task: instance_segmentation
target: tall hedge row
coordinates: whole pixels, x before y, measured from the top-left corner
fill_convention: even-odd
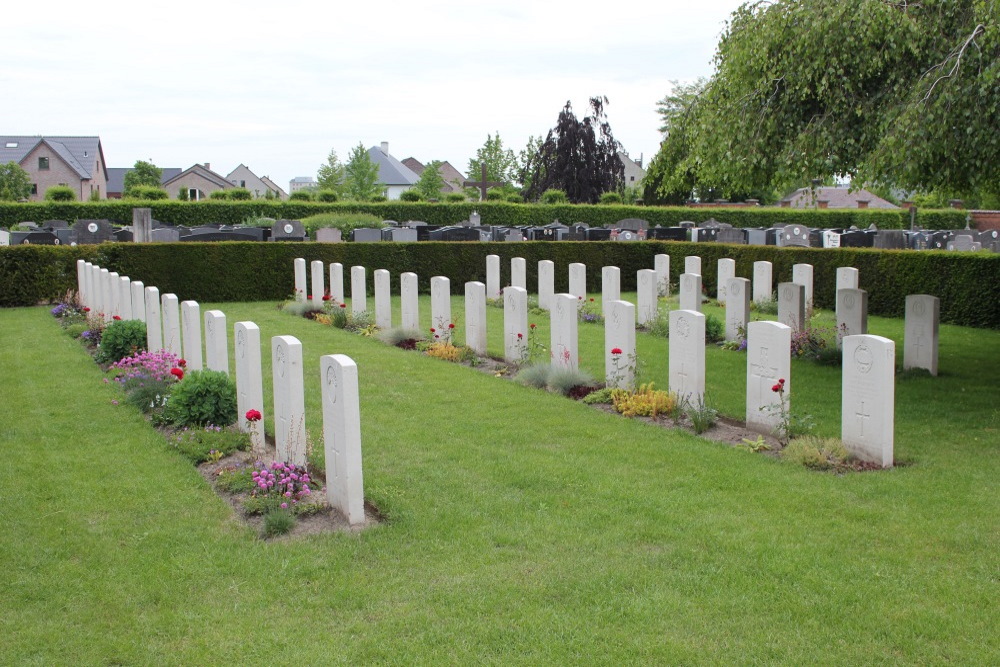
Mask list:
[[[740,227],[769,227],[776,223],[796,223],[812,227],[843,228],[854,226],[865,229],[874,223],[880,229],[910,228],[909,212],[905,210],[851,209],[803,210],[768,207],[724,208],[651,207],[618,205],[570,205],[515,204],[504,202],[468,202],[458,203],[394,202],[370,203],[346,202],[324,203],[258,200],[248,201],[205,201],[197,202],[163,201],[108,200],[99,202],[77,202],[0,203],[0,227],[9,227],[23,221],[40,222],[46,220],[107,219],[124,224],[131,224],[133,206],[151,207],[153,218],[165,223],[192,226],[215,223],[238,224],[251,216],[297,219],[324,212],[363,212],[398,221],[421,220],[430,224],[447,225],[467,220],[473,211],[479,211],[483,224],[505,226],[549,224],[557,219],[566,224],[584,222],[592,226],[603,226],[627,218],[643,218],[653,226],[674,226],[683,221],[702,222],[711,218]],[[917,223],[925,229],[957,229],[965,226],[965,213],[954,209],[918,211]]]
[[[293,293],[293,260],[298,257],[344,264],[346,279],[352,265],[391,271],[395,293],[400,272],[413,271],[419,276],[421,290],[428,291],[431,276],[440,275],[450,277],[453,293],[461,293],[463,283],[472,280],[485,281],[485,255],[500,255],[503,283],[509,282],[510,258],[517,256],[526,258],[529,288],[534,292],[537,285],[537,262],[546,258],[556,264],[556,290],[568,291],[568,264],[578,261],[587,265],[588,291],[599,292],[601,266],[619,266],[623,290],[635,290],[637,270],[653,267],[655,254],[665,253],[671,256],[671,279],[676,285],[686,255],[702,256],[703,284],[715,294],[718,258],[735,258],[738,276],[752,278],[753,261],[772,261],[775,284],[791,280],[792,265],[805,262],[814,266],[814,297],[817,307],[834,308],[836,268],[849,265],[860,269],[860,286],[869,292],[869,309],[872,314],[901,317],[906,294],[927,293],[941,298],[941,321],[977,327],[1000,328],[1000,300],[990,294],[1000,280],[1000,255],[989,253],[886,251],[867,249],[814,249],[654,241],[646,242],[407,243],[333,244],[303,243],[240,243],[108,244],[74,247],[48,246],[17,246],[0,248],[0,306],[24,306],[57,299],[76,285],[76,259],[82,258],[184,298],[208,302],[280,300]]]

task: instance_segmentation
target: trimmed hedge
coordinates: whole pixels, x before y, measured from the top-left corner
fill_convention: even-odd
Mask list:
[[[456,294],[467,280],[485,281],[485,258],[489,253],[501,256],[502,282],[509,282],[510,258],[517,256],[526,258],[529,286],[537,285],[537,262],[545,258],[556,263],[556,291],[568,292],[568,264],[579,261],[590,267],[587,278],[589,292],[600,292],[600,266],[619,266],[623,291],[635,290],[636,271],[654,266],[654,255],[664,253],[671,255],[671,279],[676,284],[686,255],[698,254],[703,259],[703,284],[714,294],[717,278],[717,260],[726,257],[736,259],[738,276],[752,278],[753,261],[772,261],[775,284],[791,280],[792,265],[805,262],[814,265],[815,305],[832,309],[835,305],[836,268],[849,265],[860,269],[860,287],[868,291],[870,314],[901,317],[906,294],[929,294],[941,298],[941,321],[976,327],[1000,328],[1000,299],[989,297],[987,291],[1000,282],[1000,255],[991,253],[959,253],[940,251],[887,251],[868,249],[823,249],[649,241],[643,242],[409,243],[202,243],[150,244],[109,243],[96,246],[15,246],[0,248],[0,306],[25,306],[59,299],[76,284],[76,259],[82,258],[185,299],[209,302],[281,300],[293,294],[293,261],[296,257],[344,264],[345,272],[355,265],[390,270],[395,284],[399,274],[408,270],[418,274],[422,291],[428,291],[431,276],[449,276]]]
[[[626,218],[646,219],[653,226],[676,226],[683,221],[702,222],[711,218],[740,227],[769,227],[776,223],[792,223],[825,228],[869,227],[873,223],[880,229],[910,228],[908,210],[850,209],[803,210],[768,207],[730,208],[645,207],[628,205],[518,204],[501,201],[473,202],[383,202],[379,203],[282,201],[257,199],[249,201],[212,200],[195,202],[169,201],[107,200],[97,202],[56,202],[0,203],[0,226],[9,227],[23,221],[105,219],[131,225],[133,206],[151,207],[153,218],[167,224],[194,226],[215,223],[238,224],[252,215],[281,219],[297,219],[325,212],[364,212],[376,215],[382,219],[400,221],[419,220],[438,225],[449,225],[468,219],[472,211],[478,211],[484,225],[508,226],[548,224],[557,219],[566,224],[584,222],[592,226],[609,225]],[[927,229],[959,229],[965,227],[965,212],[953,209],[921,210],[917,214],[917,224]]]

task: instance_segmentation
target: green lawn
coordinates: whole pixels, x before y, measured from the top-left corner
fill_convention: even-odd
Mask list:
[[[941,377],[904,379],[897,384],[896,456],[908,464],[886,472],[834,476],[592,410],[587,406],[278,312],[273,303],[201,304],[260,327],[267,377],[271,335],[294,334],[305,346],[307,429],[321,447],[318,357],[330,353],[347,353],[359,364],[366,497],[386,512],[389,521],[358,534],[321,535],[290,542],[262,542],[214,495],[200,475],[130,408],[111,404],[118,394],[82,349],[43,308],[0,310],[0,443],[6,464],[0,473],[0,601],[0,664],[15,664],[572,663],[589,664],[794,663],[999,663],[1000,593],[1000,332],[941,326]],[[839,369],[793,362],[793,407],[815,415],[822,435],[839,435]],[[724,413],[741,417],[746,356],[709,347],[708,395]],[[641,335],[638,348],[649,378],[666,388],[666,341]],[[580,324],[583,366],[602,376],[603,326]],[[871,318],[869,331],[901,341],[902,321]],[[500,309],[489,309],[491,351],[500,353]],[[456,296],[452,305],[461,342],[462,301]],[[421,317],[429,322],[429,298],[421,298]],[[532,316],[545,339],[547,318]]]

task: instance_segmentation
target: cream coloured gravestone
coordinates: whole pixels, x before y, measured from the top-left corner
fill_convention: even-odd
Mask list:
[[[143,282],[139,281],[132,281],[130,285],[133,316],[134,319],[145,322],[145,287]]]
[[[607,303],[605,318],[605,362],[607,386],[626,389],[633,389],[635,384],[634,367],[636,340],[636,310],[634,305],[625,301],[615,300]],[[654,275],[654,290],[655,288],[655,270],[650,270]]]
[[[657,282],[658,296],[669,296],[670,274],[670,256],[667,254],[658,254],[654,256],[654,269],[657,275]]]
[[[296,302],[305,303],[307,294],[306,269],[306,260],[303,258],[297,258],[293,260],[294,276],[294,297]]]
[[[466,345],[478,355],[483,356],[487,354],[486,300],[486,284],[476,281],[470,281],[465,284],[465,335]]]
[[[451,309],[450,281],[447,277],[436,276],[431,278],[430,284],[431,290],[431,328],[436,329],[438,334],[443,336],[448,333],[449,326],[452,322]]]
[[[363,484],[360,409],[358,371],[356,363],[346,355],[336,354],[321,356],[320,363],[322,390],[324,446],[326,466],[326,489],[328,502],[343,515],[352,526],[365,522]]]
[[[841,347],[842,340],[845,336],[867,334],[867,291],[859,289],[839,289],[837,293],[836,311],[838,348]]]
[[[750,311],[750,297],[751,287],[750,280],[745,278],[731,278],[727,287],[726,320],[726,340],[732,341],[740,339],[741,330],[745,333]]]
[[[526,268],[526,259],[519,257],[515,257],[511,259],[511,278],[510,285],[513,286],[527,289]]]
[[[851,267],[839,267],[836,271],[836,290],[847,289],[859,289],[859,273],[858,269]]]
[[[202,370],[203,364],[200,305],[195,301],[187,300],[180,303],[181,315],[182,345],[188,370],[195,371]]]
[[[930,295],[907,295],[905,303],[904,369],[917,368],[927,369],[934,377],[938,375],[938,351],[940,299]]]
[[[547,310],[551,310],[552,299],[555,292],[554,286],[555,272],[555,267],[554,262],[547,260],[542,260],[538,262],[538,307]]]
[[[679,303],[679,309],[684,310],[700,311],[701,304],[702,278],[700,274],[690,273],[683,273],[680,278]]]
[[[130,320],[134,319],[132,304],[131,286],[131,282],[130,278],[122,275],[119,279],[118,291],[119,289],[119,314],[122,320]]]
[[[783,323],[771,321],[755,321],[747,324],[746,418],[747,427],[777,432],[781,424],[781,394],[771,389],[783,378],[786,411],[790,405],[791,376],[790,349],[792,329]]]
[[[578,302],[585,301],[587,297],[586,280],[586,265],[582,263],[571,263],[568,268],[569,274],[569,293],[577,297]]]
[[[324,280],[324,262],[317,260],[311,262],[310,266],[311,272],[311,291],[309,295],[311,298],[311,304],[313,308],[321,309],[323,306],[323,297],[326,291]]]
[[[10,233],[5,230],[0,230],[0,246],[10,246]]]
[[[81,296],[80,301],[82,306],[86,307],[93,308],[93,302],[94,298],[93,289],[93,264],[85,261],[83,271],[83,285],[81,291]]]
[[[702,262],[700,256],[685,256],[685,266],[684,273],[689,273],[698,275],[702,275]]]
[[[176,295],[167,293],[161,296],[161,314],[163,322],[163,348],[178,357],[183,357],[180,318],[179,302]]]
[[[894,461],[894,434],[895,344],[891,339],[873,335],[851,335],[843,338],[842,397],[842,421],[841,438],[847,450],[862,460],[877,463],[884,468],[891,467]]]
[[[572,294],[562,293],[554,295],[551,316],[550,354],[552,367],[577,370],[579,361],[578,350],[578,297]]]
[[[237,423],[241,431],[250,434],[252,453],[256,456],[262,456],[265,448],[264,422],[265,410],[263,399],[263,379],[259,328],[253,321],[236,322],[234,326],[235,362],[235,369],[237,393]],[[250,422],[246,419],[246,413],[253,408],[262,414],[260,421]]]
[[[226,317],[222,310],[208,310],[204,316],[205,362],[206,369],[220,371],[229,374],[229,361]]]
[[[606,316],[606,310],[603,305],[614,300],[620,300],[621,296],[620,281],[620,268],[612,266],[602,267],[602,310]]]
[[[764,302],[771,301],[773,297],[772,263],[768,261],[755,261],[753,267],[753,289],[752,300],[755,302]]]
[[[812,317],[814,307],[813,286],[813,268],[812,264],[800,263],[792,266],[792,282],[803,285],[804,289],[804,294],[806,318]]]
[[[669,390],[676,393],[678,400],[686,400],[692,405],[698,405],[704,401],[705,377],[705,316],[697,310],[671,310],[669,317],[669,347],[668,364]]]
[[[527,291],[517,287],[511,287],[504,290],[504,357],[506,361],[519,364],[526,360],[528,350]]]
[[[99,274],[99,287],[98,314],[106,321],[110,321],[110,310],[112,307],[112,302],[110,294],[110,281],[109,277],[110,273],[107,269],[101,268]]]
[[[487,298],[491,299],[495,299],[499,298],[501,289],[500,268],[500,256],[492,254],[486,256],[486,288]]]
[[[419,320],[418,279],[417,273],[409,272],[405,272],[400,275],[401,309],[401,328],[411,331],[422,331]]]
[[[78,301],[85,306],[87,302],[86,277],[86,262],[82,259],[78,259],[76,264],[77,270],[77,293]]]
[[[392,325],[391,307],[390,274],[388,270],[383,269],[379,269],[374,271],[374,283],[375,293],[374,297],[375,307],[375,325],[381,329],[389,329]]]
[[[276,456],[279,461],[290,462],[296,465],[306,465],[306,439],[303,383],[302,344],[295,336],[272,336],[272,364],[274,419]]]
[[[723,258],[718,260],[717,265],[717,300],[719,304],[725,306],[727,299],[727,294],[729,280],[736,277],[736,261],[730,258]]]
[[[147,349],[152,352],[157,352],[164,349],[162,324],[161,317],[161,300],[158,288],[154,286],[145,287],[144,305],[145,317],[147,332]]]
[[[329,272],[331,297],[338,305],[345,303],[344,280],[343,265],[340,263],[331,263],[329,266]]]
[[[788,282],[778,284],[778,321],[788,326],[794,331],[802,331],[805,327],[806,316],[805,297],[805,286],[794,282]]]
[[[351,307],[352,315],[358,316],[367,311],[367,297],[366,270],[364,266],[353,266],[351,269]]]
[[[106,279],[106,288],[108,296],[108,305],[104,311],[104,318],[106,322],[111,322],[115,316],[120,316],[120,275],[116,272],[108,272]]]
[[[658,306],[656,272],[652,269],[642,269],[637,272],[637,321],[640,326],[656,320]],[[604,316],[607,317],[607,311]]]

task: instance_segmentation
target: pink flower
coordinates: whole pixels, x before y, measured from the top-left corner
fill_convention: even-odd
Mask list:
[[[288,505],[287,503],[281,503],[280,507],[283,509],[287,509]]]

